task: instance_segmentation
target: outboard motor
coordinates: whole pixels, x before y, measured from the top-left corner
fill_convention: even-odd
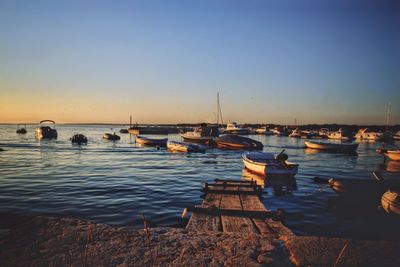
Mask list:
[[[288,155],[284,153],[279,153],[281,154],[277,155],[276,159],[282,162],[284,162],[288,159]]]

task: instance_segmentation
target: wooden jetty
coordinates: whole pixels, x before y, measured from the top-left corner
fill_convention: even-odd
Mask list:
[[[201,205],[186,208],[182,214],[183,218],[187,212],[193,212],[187,225],[186,229],[190,231],[237,232],[246,233],[255,233],[274,238],[278,238],[283,235],[288,236],[293,235],[292,231],[282,224],[282,220],[284,220],[284,213],[282,209],[275,212],[268,210],[261,201],[262,193],[262,187],[255,181],[238,181],[222,180],[216,179],[214,184],[205,183],[202,190],[204,193],[204,199]]]

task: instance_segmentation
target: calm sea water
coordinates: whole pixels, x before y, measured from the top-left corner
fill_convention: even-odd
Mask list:
[[[57,126],[59,136],[57,140],[39,141],[34,138],[34,125],[28,125],[27,135],[17,135],[13,125],[0,125],[0,147],[6,150],[0,153],[0,211],[28,213],[82,218],[118,226],[143,228],[141,216],[142,211],[153,226],[184,226],[188,219],[182,220],[180,216],[184,207],[201,203],[201,184],[206,181],[210,182],[216,178],[225,179],[256,179],[261,182],[260,178],[244,170],[239,151],[226,151],[211,149],[204,153],[197,154],[171,153],[164,149],[158,150],[151,147],[141,147],[135,144],[134,137],[128,134],[120,134],[121,140],[114,143],[101,139],[104,132],[119,132],[120,126],[85,126],[61,125]],[[286,223],[296,234],[352,237],[361,238],[391,238],[399,234],[398,230],[399,220],[374,206],[355,205],[349,201],[333,208],[331,203],[339,200],[337,196],[328,186],[313,183],[314,176],[343,178],[372,179],[371,172],[375,170],[400,171],[400,163],[392,162],[383,163],[383,158],[375,151],[380,143],[360,143],[357,155],[322,153],[304,149],[303,140],[286,137],[268,136],[249,136],[265,144],[264,151],[278,153],[284,149],[289,156],[290,161],[301,164],[295,180],[284,181],[278,180],[265,185],[263,202],[270,209],[284,208],[287,215]],[[88,137],[90,143],[80,146],[72,145],[68,139],[75,133],[82,133]],[[180,140],[179,135],[168,135],[169,140]]]

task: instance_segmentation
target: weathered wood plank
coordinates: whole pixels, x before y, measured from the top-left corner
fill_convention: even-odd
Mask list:
[[[217,232],[222,230],[220,226],[221,224],[221,220],[220,216],[210,216],[202,214],[197,213],[193,213],[190,218],[188,223],[186,227],[187,230],[202,231],[212,231]],[[219,208],[222,196],[217,194],[207,194],[201,206],[207,208],[213,206],[213,205]]]
[[[257,233],[258,231],[253,224],[253,222],[248,218],[229,216],[221,216],[221,220],[222,228],[224,232],[232,232],[253,233]],[[225,195],[225,193],[222,197],[220,208],[226,209],[243,210],[240,199],[240,195]],[[237,189],[238,191],[239,187],[229,186],[229,190]]]

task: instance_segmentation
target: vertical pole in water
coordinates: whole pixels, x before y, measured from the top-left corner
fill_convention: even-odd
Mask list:
[[[132,126],[132,116],[130,114],[130,129]]]

